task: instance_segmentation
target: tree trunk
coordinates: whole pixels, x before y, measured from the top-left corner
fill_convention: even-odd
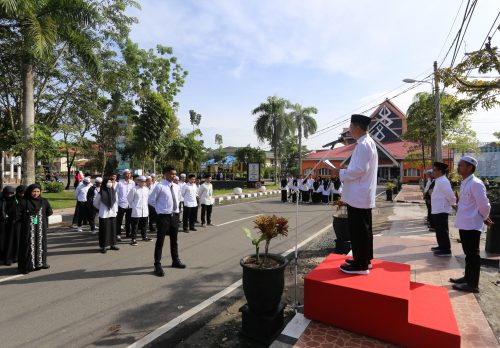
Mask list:
[[[426,161],[425,156],[425,146],[423,142],[421,142],[422,149],[422,153],[423,165],[422,164],[423,169],[421,177],[425,178]]]
[[[298,131],[298,141],[299,149],[298,147],[299,155],[299,176],[302,176],[302,161],[301,144],[302,132],[302,128],[299,124]]]
[[[31,145],[34,134],[35,117],[34,106],[34,86],[32,66],[30,62],[24,62],[22,68],[23,90],[23,102],[22,106],[23,122],[23,135],[26,146],[23,152],[23,167],[22,180],[24,184],[29,185],[35,182],[35,152]]]

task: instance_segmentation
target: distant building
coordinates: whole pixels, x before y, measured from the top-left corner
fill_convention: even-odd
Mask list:
[[[478,160],[478,166],[476,169],[475,175],[482,178],[495,179],[500,177],[500,143],[493,142],[491,143],[485,143],[479,146],[479,153],[466,153],[466,155],[472,156]],[[455,156],[455,162],[459,161],[462,155],[458,153]]]
[[[378,174],[379,179],[388,180],[400,177],[402,182],[417,182],[424,175],[423,171],[424,167],[420,147],[417,143],[403,140],[402,136],[407,130],[407,123],[405,114],[394,104],[387,99],[379,105],[371,115],[372,120],[369,126],[369,134],[376,143],[379,161]],[[330,177],[331,173],[330,167],[323,161],[328,160],[337,167],[347,166],[355,146],[356,141],[352,138],[348,128],[344,128],[338,140],[325,145],[333,147],[340,142],[343,146],[328,150],[318,150],[305,156],[302,162],[303,176],[311,173],[315,176]],[[445,162],[453,166],[453,153],[444,147],[442,155]],[[431,168],[430,153],[426,153],[425,168]]]

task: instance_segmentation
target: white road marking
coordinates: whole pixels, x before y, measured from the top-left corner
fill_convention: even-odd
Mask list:
[[[12,276],[1,279],[0,278],[0,282],[3,282],[8,281],[13,279],[18,278],[23,276],[23,274],[18,274],[13,276]]]
[[[254,215],[239,219],[230,221],[223,223],[215,225],[217,227],[226,225],[231,223],[240,221],[248,219],[259,216],[259,215],[263,215],[261,214],[256,214],[258,215]]]
[[[240,279],[229,286],[206,300],[177,317],[143,337],[134,343],[128,346],[128,348],[141,348],[149,344],[162,335],[166,333],[185,321],[198,313],[221,298],[231,293],[242,285],[242,279]],[[307,243],[328,229],[332,227],[331,223],[296,246],[299,248]],[[296,248],[291,248],[281,255],[286,256],[293,252]]]

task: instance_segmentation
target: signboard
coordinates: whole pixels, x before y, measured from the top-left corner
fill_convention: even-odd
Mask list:
[[[260,182],[260,163],[248,163],[247,176],[249,182]]]

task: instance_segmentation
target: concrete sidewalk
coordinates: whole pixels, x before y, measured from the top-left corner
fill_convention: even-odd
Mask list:
[[[398,202],[400,203],[407,202],[405,203],[425,204],[425,202],[423,198],[423,192],[420,187],[419,185],[415,185],[404,184],[402,187],[401,191],[398,193],[394,199],[394,202]]]
[[[375,258],[396,262],[410,264],[412,273],[411,280],[447,288],[461,335],[461,347],[498,347],[498,342],[474,294],[459,292],[452,289],[448,279],[452,277],[460,277],[463,273],[463,269],[456,257],[435,257],[429,249],[436,244],[435,235],[427,230],[425,223],[426,207],[416,203],[396,203],[392,213],[388,218],[391,223],[390,227],[375,236],[374,245]],[[298,347],[302,348],[319,347],[396,347],[392,344],[330,326],[304,318],[299,312],[283,332],[279,339],[272,344],[272,348],[287,347]],[[458,232],[453,226],[453,216],[449,221],[453,255],[463,255],[461,245],[457,242]],[[405,185],[400,198],[417,201],[417,186]],[[480,247],[484,250],[484,237]]]

